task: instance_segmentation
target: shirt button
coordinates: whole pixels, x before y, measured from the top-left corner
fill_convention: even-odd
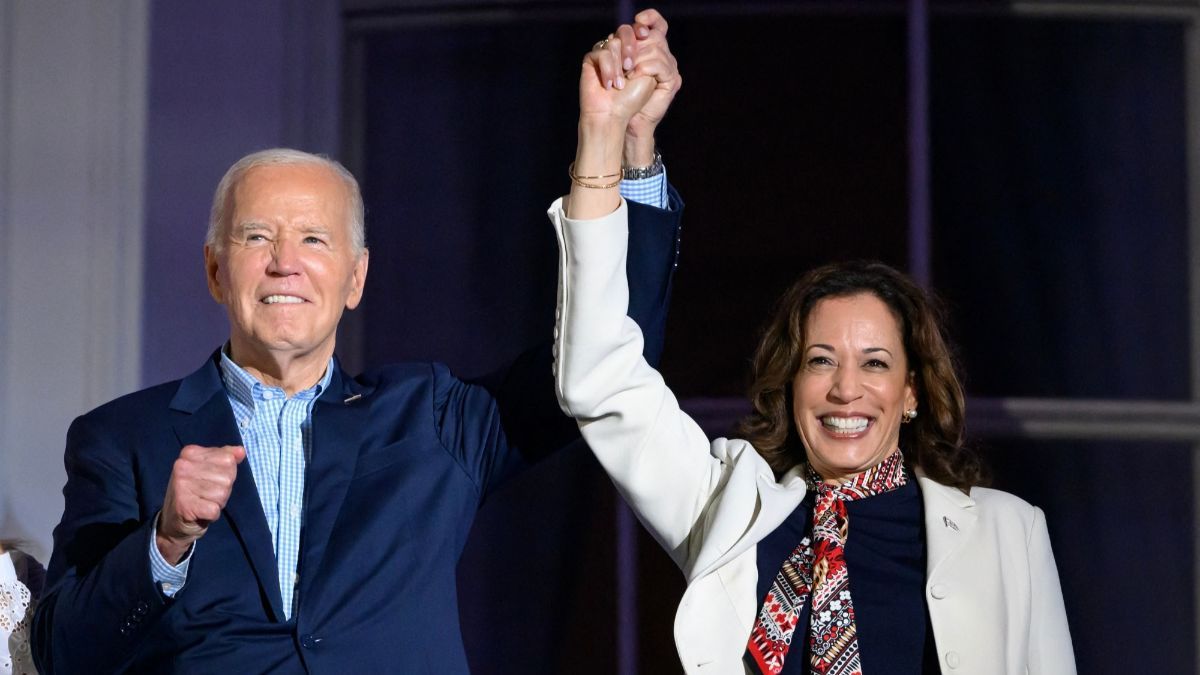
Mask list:
[[[961,662],[959,654],[955,651],[950,651],[946,653],[945,658],[947,664],[949,668],[954,669],[958,668]]]
[[[171,583],[167,582],[163,582],[162,585],[162,590],[165,592],[170,591],[173,589],[173,585]]]
[[[930,595],[936,599],[944,599],[948,594],[947,587],[943,584],[934,584],[930,589]]]
[[[289,508],[289,512],[290,516],[294,518],[299,516],[300,512],[300,505],[293,503]]]
[[[263,398],[266,400],[271,400],[275,398],[274,392],[270,391],[271,390],[267,390],[263,392]]]

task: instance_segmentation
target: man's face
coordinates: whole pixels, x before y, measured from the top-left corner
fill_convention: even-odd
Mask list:
[[[338,176],[322,165],[264,165],[250,170],[234,188],[229,221],[223,225],[219,250],[205,249],[209,289],[214,298],[226,307],[231,325],[231,346],[234,358],[247,359],[313,356],[326,359],[333,354],[337,326],[344,308],[355,309],[361,298],[367,270],[368,252],[354,253],[349,223],[348,188]]]

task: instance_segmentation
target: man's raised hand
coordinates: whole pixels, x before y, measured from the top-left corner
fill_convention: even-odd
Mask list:
[[[642,108],[631,118],[627,128],[624,156],[625,166],[648,166],[653,160],[655,130],[666,114],[682,83],[677,61],[670,50],[667,39],[668,23],[656,9],[646,9],[636,15],[632,26],[626,25],[619,27],[616,35],[622,38],[624,66],[629,79],[645,75],[653,77],[655,82],[654,90]]]

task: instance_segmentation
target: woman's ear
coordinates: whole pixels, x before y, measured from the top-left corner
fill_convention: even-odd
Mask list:
[[[913,410],[917,409],[918,402],[917,398],[918,390],[916,382],[917,380],[915,371],[909,371],[906,384],[905,401],[904,410]]]

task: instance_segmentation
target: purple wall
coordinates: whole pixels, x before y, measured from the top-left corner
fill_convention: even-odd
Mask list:
[[[271,0],[249,3],[222,0],[215,2],[155,2],[151,8],[147,130],[146,213],[142,377],[144,385],[184,376],[228,337],[224,311],[209,296],[204,279],[202,247],[213,190],[227,167],[249,151],[286,144],[315,152],[330,152],[337,146],[340,37],[337,2],[295,2]]]

